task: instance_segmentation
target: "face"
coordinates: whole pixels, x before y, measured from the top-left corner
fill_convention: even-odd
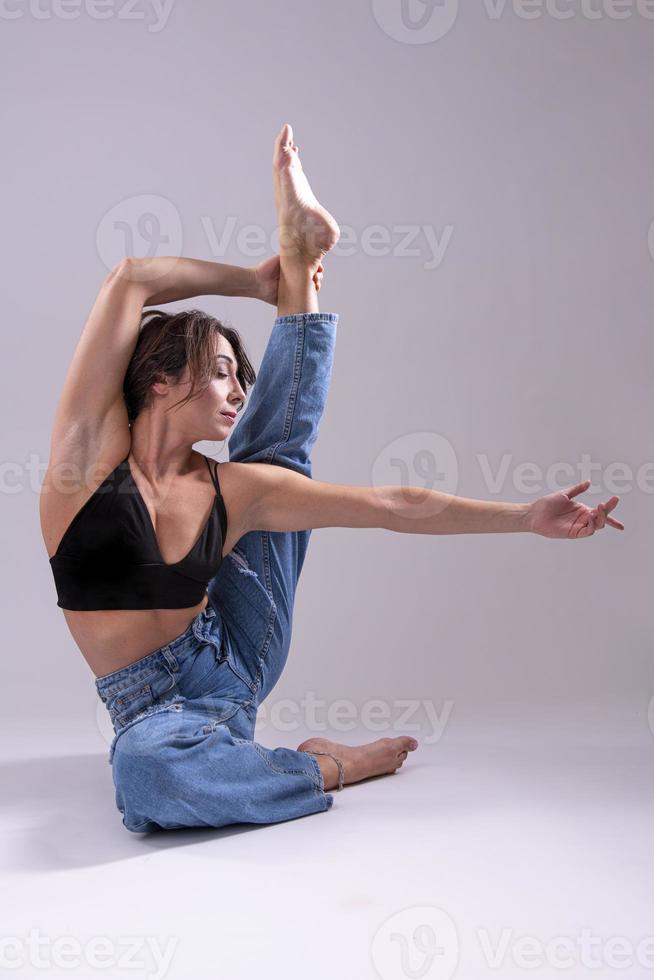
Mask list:
[[[224,336],[218,335],[216,341],[216,351],[214,375],[207,389],[199,396],[179,408],[172,409],[167,415],[175,417],[175,426],[183,430],[186,436],[193,441],[207,440],[211,441],[226,440],[235,424],[236,415],[242,410],[247,396],[237,378],[237,362],[232,346]],[[178,384],[170,387],[162,402],[163,409],[176,403],[187,395],[191,387],[189,367],[186,366]]]

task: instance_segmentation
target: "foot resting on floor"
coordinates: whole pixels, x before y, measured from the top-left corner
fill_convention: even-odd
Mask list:
[[[344,772],[344,785],[353,783],[370,777],[393,773],[402,766],[409,753],[418,747],[418,743],[414,738],[402,736],[394,738],[385,737],[359,746],[350,746],[323,738],[311,738],[303,742],[297,747],[298,751],[313,753],[329,753],[325,755],[321,754],[315,756],[324,777],[325,791],[337,787],[339,782],[339,772],[338,765],[329,755],[335,756],[341,762]]]

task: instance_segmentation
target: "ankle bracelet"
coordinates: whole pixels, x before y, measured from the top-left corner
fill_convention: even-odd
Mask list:
[[[345,776],[344,767],[341,761],[334,755],[328,752],[312,750],[309,750],[311,754],[329,756],[337,765],[339,774],[338,791],[342,790],[345,783]]]

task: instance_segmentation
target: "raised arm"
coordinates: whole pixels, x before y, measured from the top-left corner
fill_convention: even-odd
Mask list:
[[[385,486],[351,486],[320,482],[283,467],[257,463],[223,465],[244,468],[241,477],[244,494],[247,530],[291,531],[325,527],[375,527],[404,533],[440,534],[530,532],[553,538],[585,538],[607,524],[623,530],[625,526],[607,515],[617,504],[619,498],[615,497],[593,509],[571,499],[588,488],[589,483],[583,483],[564,491],[560,491],[528,504],[481,501],[417,487]]]
[[[122,425],[127,432],[127,418],[123,400],[123,384],[128,365],[136,346],[143,308],[202,295],[246,296],[276,303],[279,258],[274,256],[257,266],[248,268],[184,257],[125,258],[105,278],[86,323],[68,369],[53,424],[52,437],[53,449],[64,450],[94,437],[108,424],[114,429]]]

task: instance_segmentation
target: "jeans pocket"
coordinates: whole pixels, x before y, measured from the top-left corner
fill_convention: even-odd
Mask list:
[[[124,726],[141,713],[145,711],[166,695],[173,691],[176,686],[176,681],[171,672],[165,664],[158,664],[145,671],[141,671],[126,679],[117,685],[116,690],[103,697],[115,728]]]

